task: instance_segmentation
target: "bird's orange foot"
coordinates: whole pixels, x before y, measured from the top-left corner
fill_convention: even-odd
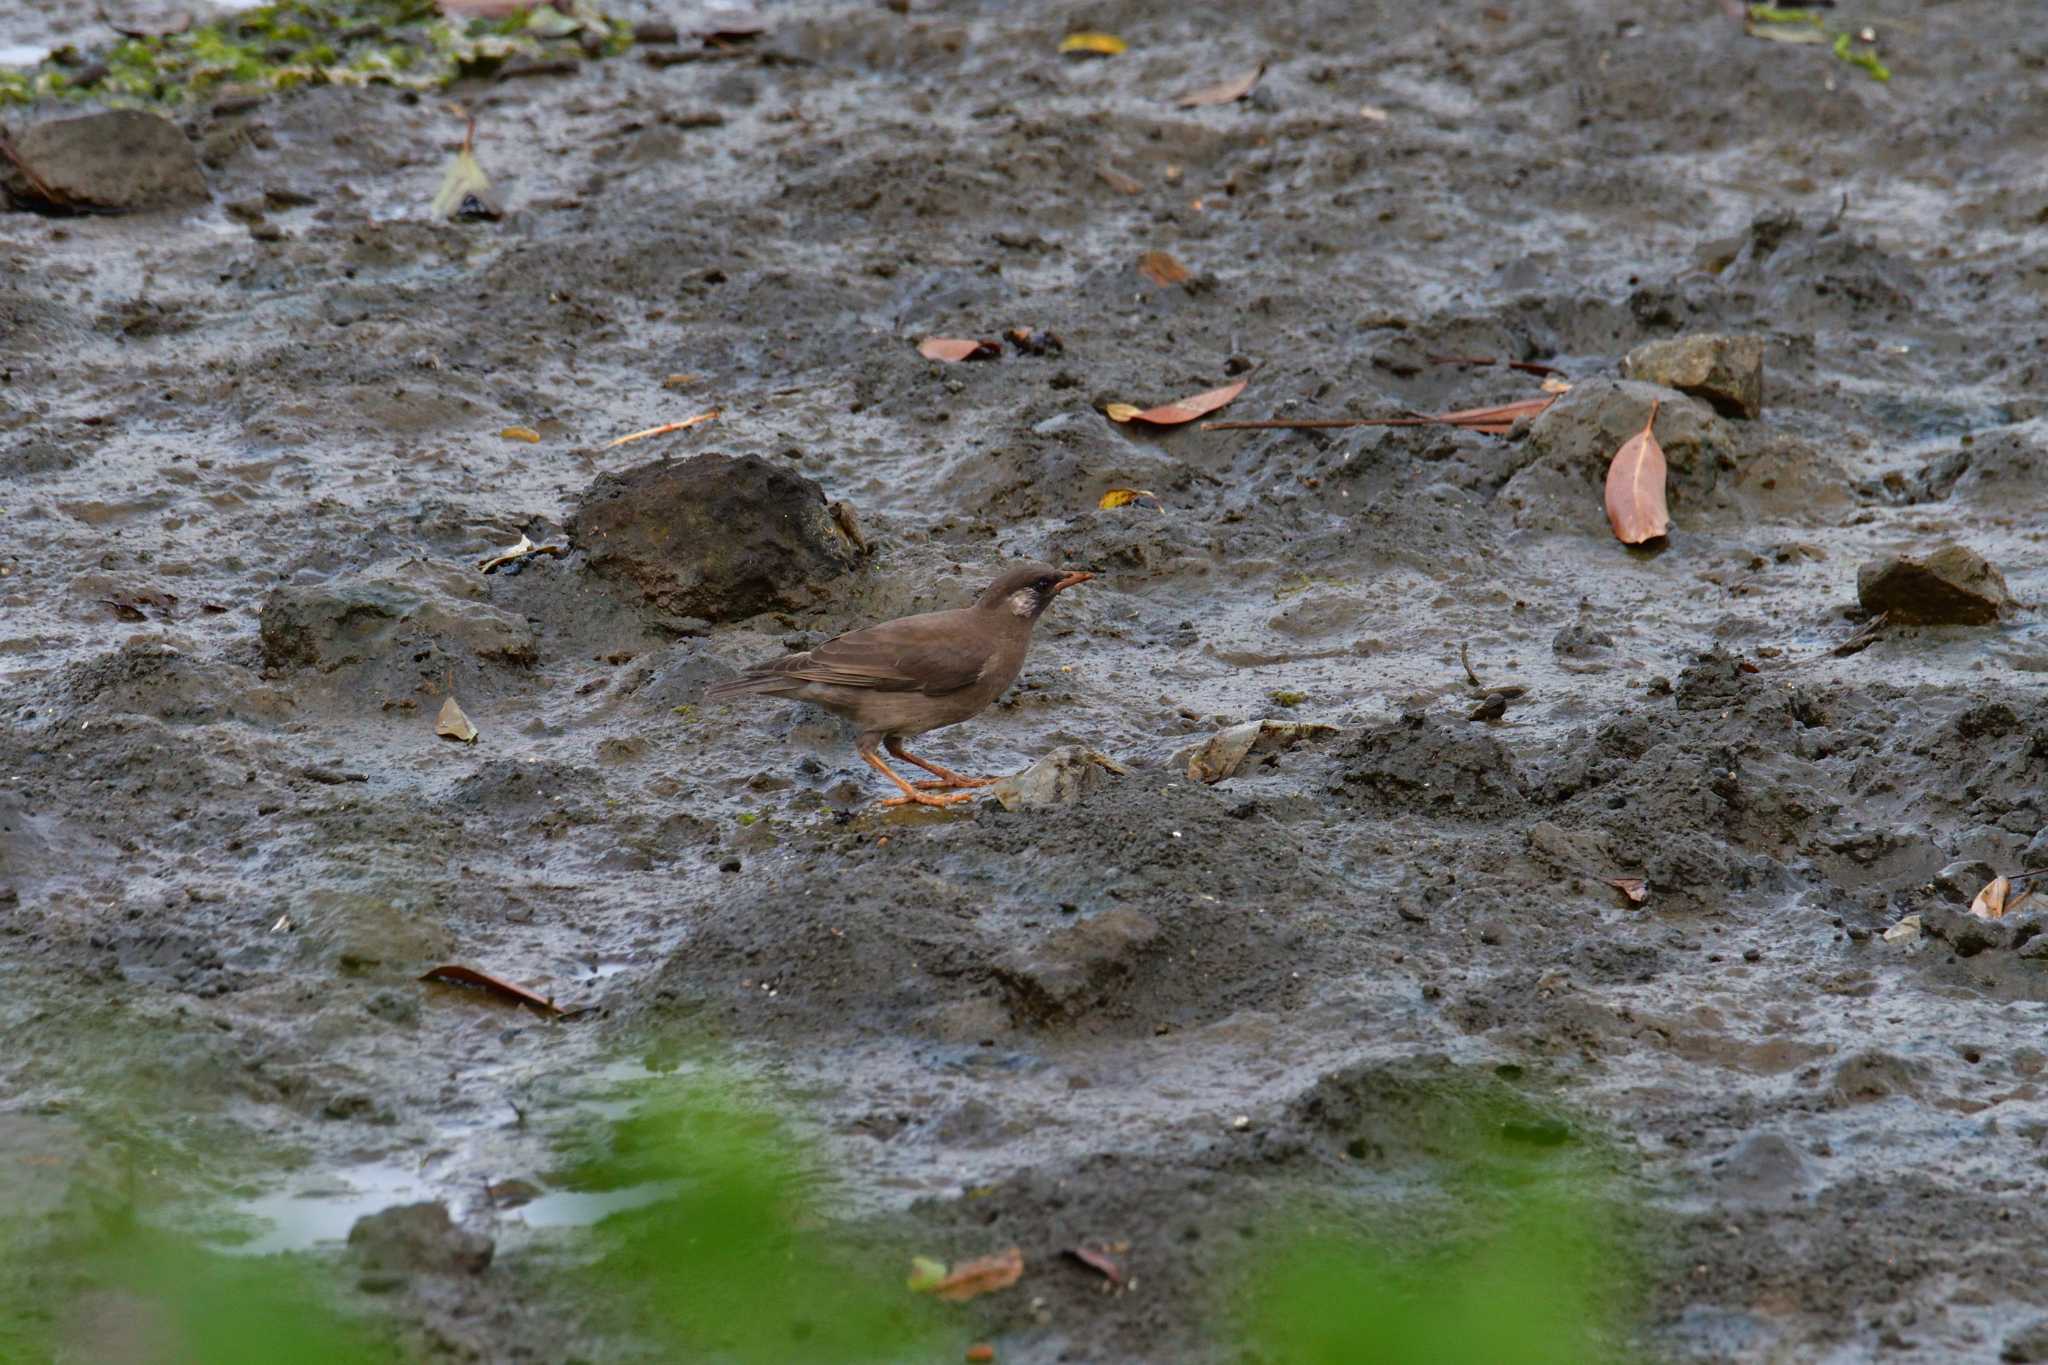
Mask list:
[[[974,793],[970,791],[955,792],[945,795],[934,795],[921,791],[913,791],[903,795],[883,799],[878,803],[884,807],[897,807],[914,804],[919,805],[942,807],[973,799]]]
[[[929,791],[942,791],[966,788],[975,788],[993,785],[1001,779],[989,777],[968,777],[956,775],[945,779],[917,781],[911,784],[920,790]]]

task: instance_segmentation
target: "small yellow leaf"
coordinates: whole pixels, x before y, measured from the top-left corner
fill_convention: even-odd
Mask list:
[[[1121,507],[1142,499],[1152,499],[1157,502],[1157,496],[1148,490],[1117,488],[1105,492],[1098,501],[1098,509],[1107,510]]]
[[[1120,423],[1128,422],[1139,414],[1143,410],[1134,405],[1126,403],[1109,403],[1104,409],[1105,414],[1110,420]]]
[[[948,1267],[946,1263],[929,1257],[918,1256],[913,1258],[911,1273],[907,1280],[907,1287],[914,1292],[929,1292],[946,1279]]]
[[[500,434],[502,438],[531,443],[539,443],[542,439],[539,433],[530,427],[520,426],[511,426],[501,430]]]
[[[1121,54],[1127,50],[1127,44],[1117,36],[1102,32],[1084,31],[1069,34],[1061,40],[1058,50],[1061,54],[1085,54],[1107,56]]]
[[[435,732],[437,736],[452,738],[465,743],[474,743],[480,734],[452,696],[445,701],[437,717]]]
[[[1568,381],[1556,376],[1549,376],[1542,380],[1540,386],[1543,392],[1559,395],[1572,391],[1572,384]]]

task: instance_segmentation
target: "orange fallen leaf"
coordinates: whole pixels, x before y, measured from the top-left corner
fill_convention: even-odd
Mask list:
[[[975,1343],[967,1348],[964,1359],[972,1365],[983,1365],[987,1362],[993,1362],[996,1358],[995,1348],[990,1343]]]
[[[920,355],[928,359],[947,363],[995,358],[1001,351],[1001,343],[991,340],[980,340],[933,337],[922,341],[918,348]]]
[[[2014,877],[1998,876],[1979,891],[1968,909],[1973,916],[1990,919],[1998,919],[2017,912],[2022,905],[2032,898],[2034,892],[2030,889],[2013,896]]]
[[[501,430],[500,434],[501,438],[532,443],[539,443],[542,439],[539,433],[530,427],[520,426],[510,426]]]
[[[1191,272],[1171,254],[1160,250],[1145,252],[1139,259],[1137,268],[1145,277],[1161,287],[1169,287],[1182,283],[1191,278]]]
[[[1615,877],[1601,879],[1619,891],[1631,902],[1640,904],[1646,901],[1649,893],[1646,881],[1642,878]]]
[[[1605,505],[1614,534],[1624,544],[1640,544],[1665,535],[1670,527],[1665,495],[1667,468],[1664,454],[1652,431],[1661,400],[1652,400],[1649,416],[1642,430],[1623,444],[1614,457],[1606,474]]]
[[[437,967],[422,975],[421,980],[481,990],[498,995],[551,1016],[558,1016],[569,1013],[550,1000],[518,985],[465,966],[450,964]]]
[[[606,443],[607,449],[649,438],[686,429],[717,418],[721,415],[722,409],[715,408],[678,421],[664,424],[625,435]]]
[[[1111,420],[1119,422],[1139,421],[1155,425],[1176,425],[1188,422],[1221,408],[1236,398],[1247,386],[1248,381],[1241,380],[1236,383],[1200,393],[1187,398],[1148,409],[1138,409],[1128,404],[1109,404],[1104,410]]]
[[[1098,501],[1098,510],[1112,510],[1145,499],[1158,503],[1157,495],[1147,490],[1117,488],[1106,491]]]
[[[1231,103],[1249,95],[1263,76],[1265,63],[1261,62],[1243,76],[1185,93],[1175,101],[1181,107],[1197,107]]]
[[[1021,1249],[1014,1246],[999,1254],[959,1262],[940,1278],[932,1279],[930,1273],[933,1263],[920,1259],[916,1268],[923,1273],[913,1275],[910,1287],[950,1302],[962,1302],[1015,1285],[1024,1269]]]

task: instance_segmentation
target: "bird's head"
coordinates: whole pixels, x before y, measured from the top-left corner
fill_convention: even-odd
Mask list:
[[[1095,576],[1088,572],[1056,569],[1048,565],[1034,562],[1016,565],[1004,572],[981,595],[976,604],[980,609],[1002,612],[1027,621],[1034,621],[1047,609],[1057,594]]]

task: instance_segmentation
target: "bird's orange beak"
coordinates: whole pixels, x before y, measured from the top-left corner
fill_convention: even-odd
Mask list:
[[[1070,571],[1054,583],[1053,592],[1058,593],[1093,578],[1097,575],[1088,572]]]

